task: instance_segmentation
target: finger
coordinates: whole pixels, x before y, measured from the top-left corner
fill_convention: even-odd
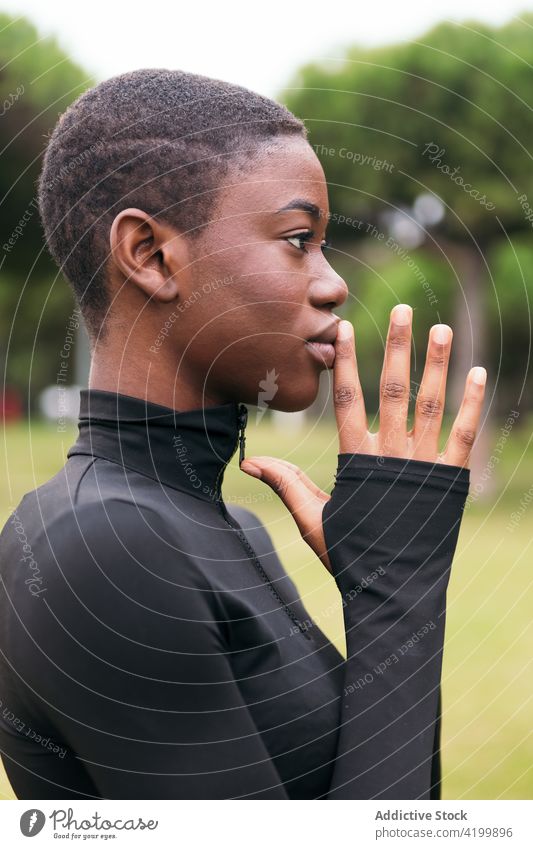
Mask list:
[[[423,375],[416,401],[414,423],[413,429],[410,435],[412,439],[413,449],[412,455],[414,459],[427,460],[434,460],[438,452],[439,440],[445,402],[447,374],[453,333],[449,326],[442,324],[432,326],[429,336],[426,361]]]
[[[358,373],[356,358],[353,326],[348,320],[340,320],[335,345],[335,355],[333,380],[334,388],[334,406],[339,438],[339,453],[354,453],[361,450],[364,446],[367,438],[368,428],[363,395]]]
[[[326,565],[328,565],[322,522],[322,513],[324,502],[329,500],[330,496],[320,490],[318,496],[311,492],[305,480],[307,476],[297,467],[291,468],[283,462],[273,457],[255,456],[250,458],[246,458],[241,465],[241,469],[246,470],[247,465],[252,465],[261,470],[261,479],[273,489],[283,502],[295,520],[302,537]]]
[[[248,471],[243,466],[244,463],[252,464],[262,472],[264,467],[268,467],[271,461],[275,460],[276,464],[280,464],[295,472],[301,482],[305,485],[312,495],[323,500],[329,500],[329,496],[314,483],[303,470],[296,465],[284,459],[278,458],[274,458],[267,456],[253,456],[245,459],[241,465],[241,469]]]
[[[470,370],[466,380],[465,391],[459,412],[454,422],[446,448],[443,454],[443,461],[448,464],[468,467],[471,451],[474,443],[481,414],[484,396],[486,380],[486,370],[481,367],[475,367]]]
[[[398,304],[391,312],[383,367],[380,382],[380,423],[378,444],[383,455],[404,456],[407,442],[407,417],[409,402],[411,338],[412,308],[405,304]]]

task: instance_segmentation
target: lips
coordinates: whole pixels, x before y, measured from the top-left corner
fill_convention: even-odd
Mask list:
[[[305,342],[307,348],[313,356],[323,367],[332,368],[335,360],[335,349],[334,344],[336,339],[338,328],[338,320],[329,325],[320,332]]]
[[[339,322],[335,321],[334,323],[327,326],[319,333],[315,334],[306,341],[308,342],[317,343],[323,343],[331,345],[334,345],[337,335]]]
[[[315,359],[324,367],[328,368],[332,368],[335,360],[335,348],[333,344],[329,343],[310,341],[306,341],[306,346]]]

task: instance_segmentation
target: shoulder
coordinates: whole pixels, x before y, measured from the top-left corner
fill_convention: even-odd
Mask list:
[[[70,552],[74,549],[81,555],[84,551],[109,557],[113,556],[117,562],[136,558],[143,559],[165,556],[176,558],[176,539],[170,522],[153,507],[130,500],[125,494],[125,498],[109,497],[87,501],[73,506],[71,510],[53,519],[48,525],[47,536],[57,544],[60,550],[66,550]],[[185,555],[183,551],[180,560],[185,561]]]
[[[129,499],[127,492],[123,497],[101,497],[68,506],[62,504],[56,513],[40,516],[30,496],[17,514],[31,548],[32,554],[49,586],[66,592],[75,587],[82,593],[94,586],[107,593],[111,585],[120,586],[125,592],[129,586],[145,593],[150,597],[164,593],[167,581],[174,583],[177,574],[180,579],[180,587],[207,588],[206,578],[195,564],[193,553],[180,543],[179,534],[174,533],[171,523],[154,508]],[[18,568],[12,553],[17,553],[16,543],[12,543],[9,569]]]

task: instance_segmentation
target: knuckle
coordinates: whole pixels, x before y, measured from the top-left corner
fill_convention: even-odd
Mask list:
[[[403,400],[405,397],[407,392],[407,388],[405,384],[399,381],[386,381],[382,384],[382,388],[381,390],[383,398],[390,400]]]
[[[284,478],[281,474],[276,474],[272,481],[271,485],[279,497],[283,500],[287,494],[288,486],[288,480]]]
[[[441,400],[436,398],[422,398],[418,397],[417,402],[418,411],[423,417],[431,419],[440,417],[443,410],[443,404]]]
[[[473,446],[475,439],[475,430],[470,428],[458,427],[455,432],[455,437],[458,442],[463,446],[469,448]]]
[[[428,363],[433,366],[443,367],[447,364],[448,358],[448,348],[444,345],[439,345],[435,344],[430,351],[428,355]]]
[[[350,385],[345,384],[336,388],[334,392],[334,402],[337,407],[342,407],[351,405],[357,398],[357,392],[355,387]]]
[[[404,351],[408,348],[410,348],[411,341],[409,332],[401,331],[396,331],[391,333],[388,340],[388,343],[391,350],[395,350]]]
[[[346,359],[354,357],[354,346],[352,340],[347,339],[336,341],[336,357],[340,357],[342,359]]]

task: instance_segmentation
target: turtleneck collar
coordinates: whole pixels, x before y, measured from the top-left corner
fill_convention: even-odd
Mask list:
[[[224,472],[240,441],[240,457],[244,456],[244,435],[247,417],[247,409],[244,404],[234,402],[186,411],[180,411],[135,397],[96,389],[85,389],[80,392],[79,437],[66,456],[81,454],[103,458],[144,474],[166,485],[208,501],[219,500]]]

